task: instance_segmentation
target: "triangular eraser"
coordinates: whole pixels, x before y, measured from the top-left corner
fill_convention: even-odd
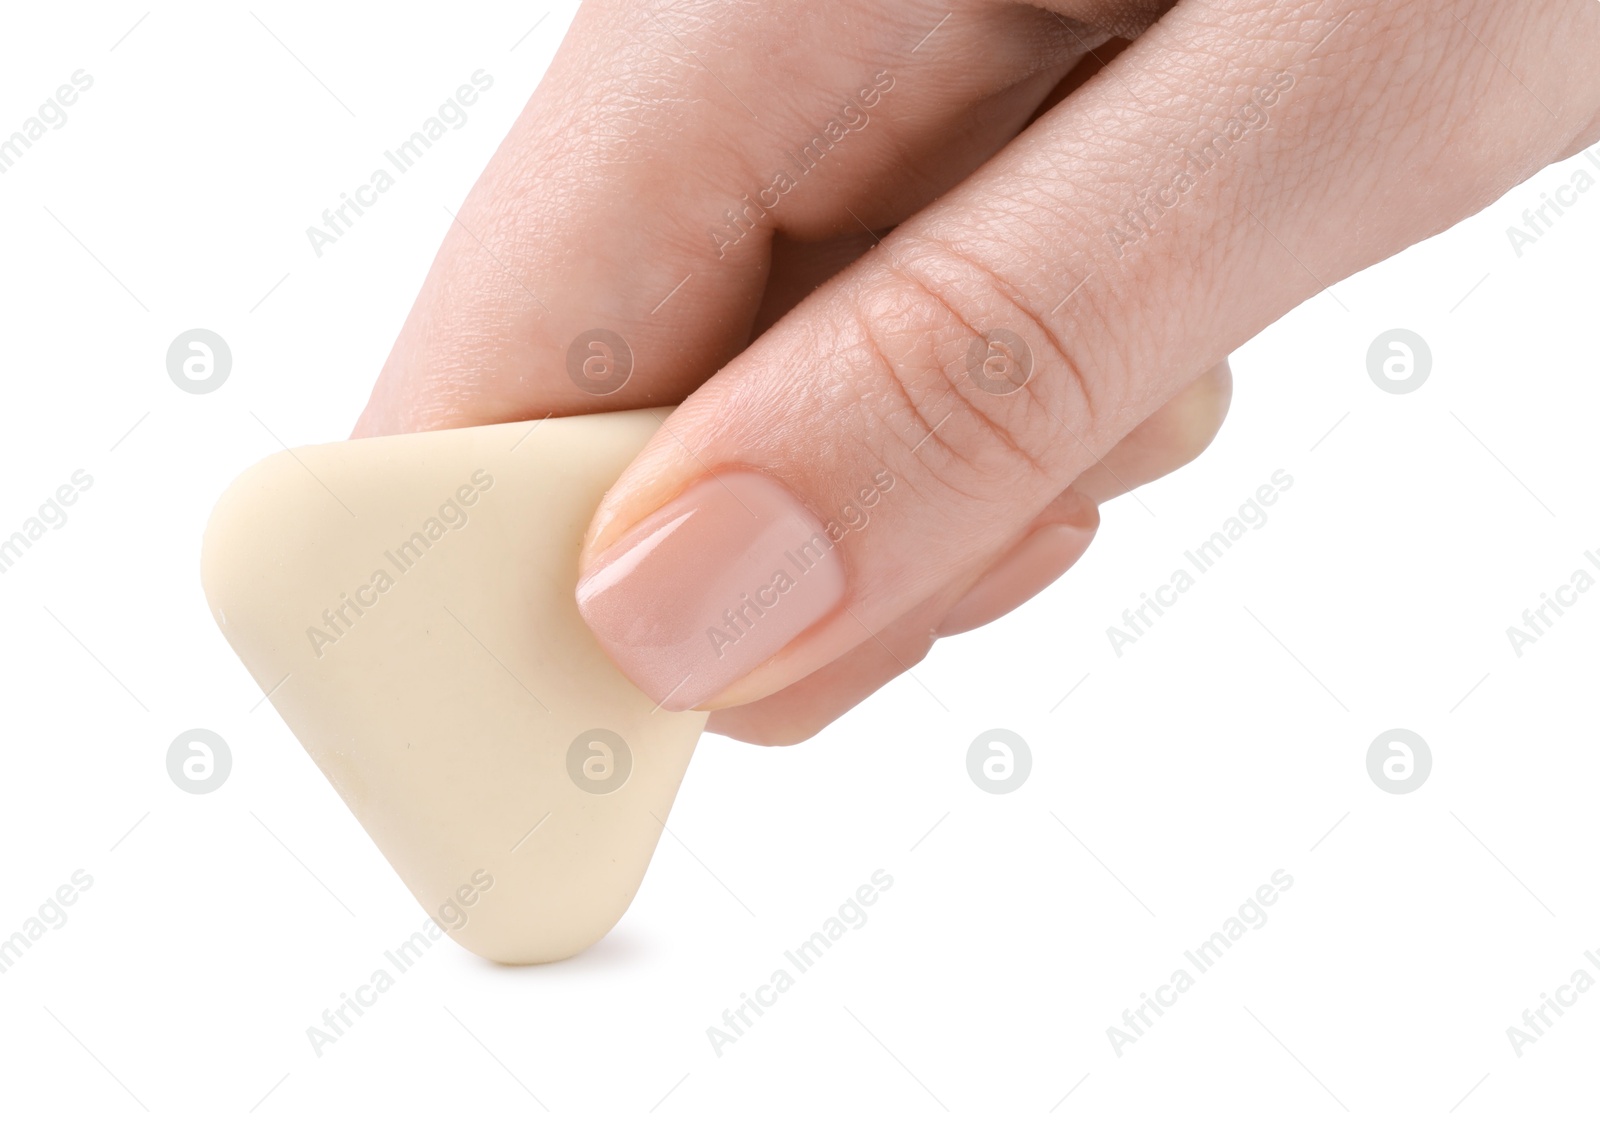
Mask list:
[[[574,597],[580,540],[603,495],[660,423],[651,413],[636,411],[358,440],[284,451],[246,470],[220,499],[204,537],[203,578],[208,601],[224,635],[283,718],[432,919],[464,947],[499,962],[530,963],[565,958],[593,944],[618,921],[640,884],[705,720],[704,714],[663,712],[610,663],[579,616]]]

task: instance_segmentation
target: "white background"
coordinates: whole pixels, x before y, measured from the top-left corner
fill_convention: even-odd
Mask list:
[[[277,449],[346,435],[458,204],[540,77],[572,11],[508,5],[459,6],[426,18],[278,2],[242,7],[34,6],[5,15],[0,132],[9,133],[79,67],[95,85],[0,181],[4,388],[0,537],[81,468],[95,484],[0,582],[5,783],[0,789],[0,938],[81,867],[95,885],[0,981],[0,1114],[15,1121],[508,1119],[815,1120],[1173,1120],[1205,1110],[1232,1121],[1572,1119],[1593,1106],[1600,994],[1585,995],[1519,1059],[1505,1032],[1600,947],[1593,712],[1600,591],[1518,657],[1505,630],[1597,551],[1595,287],[1600,191],[1518,259],[1505,229],[1570,171],[1552,168],[1473,220],[1314,299],[1236,355],[1236,407],[1215,447],[1187,471],[1108,506],[1099,543],[1072,574],[1014,618],[957,640],[808,744],[776,751],[705,738],[639,898],[609,938],[567,964],[508,970],[442,944],[318,1059],[305,1033],[423,920],[419,909],[224,644],[200,595],[197,550],[210,505],[237,471]],[[479,67],[496,80],[469,117],[318,260],[303,233]],[[854,930],[719,1059],[705,1032],[880,867],[895,884]],[[1280,468],[1295,485],[1145,638],[1116,657],[1105,631]],[[1117,1057],[1106,1033],[1280,867],[1294,888],[1136,1044]],[[233,775],[212,795],[184,794],[166,776],[168,742],[193,726],[218,731],[234,750]],[[186,395],[164,370],[169,341],[197,325],[227,338],[235,368],[217,393]],[[1414,794],[1391,796],[1367,776],[1368,743],[1394,726],[1417,731],[1433,749],[1433,773]],[[1367,345],[1397,325],[1429,340],[1435,368],[1415,394],[1386,394],[1367,376]],[[1033,774],[1007,797],[981,792],[964,767],[970,740],[1000,726],[1032,745]]]

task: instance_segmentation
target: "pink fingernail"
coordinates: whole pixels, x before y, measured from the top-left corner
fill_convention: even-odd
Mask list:
[[[939,637],[947,637],[977,628],[1011,612],[1049,586],[1083,555],[1094,537],[1096,528],[1057,523],[1044,525],[1034,531],[1005,558],[984,575],[947,613],[935,632]]]
[[[737,682],[836,607],[845,593],[845,570],[837,548],[820,523],[780,482],[752,470],[731,470],[703,479],[643,520],[600,556],[577,584],[578,609],[612,660],[638,687],[667,710],[691,709]]]

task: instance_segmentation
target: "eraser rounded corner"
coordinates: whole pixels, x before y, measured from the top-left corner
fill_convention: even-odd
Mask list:
[[[247,469],[219,498],[202,546],[202,586],[219,627],[253,678],[440,930],[477,955],[510,965],[560,960],[593,945],[620,919],[638,889],[706,719],[702,712],[665,712],[627,680],[606,657],[579,615],[574,596],[581,538],[604,494],[660,423],[653,414],[636,411],[355,440],[280,452]]]

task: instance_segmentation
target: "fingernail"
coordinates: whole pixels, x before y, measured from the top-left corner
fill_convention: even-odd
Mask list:
[[[733,470],[704,478],[635,526],[597,559],[577,584],[578,609],[611,659],[640,689],[667,710],[691,709],[738,681],[839,605],[845,593],[845,570],[837,548],[815,516],[776,480],[751,470]]]
[[[937,636],[946,637],[975,629],[1011,612],[1039,593],[1057,579],[1084,554],[1095,535],[1096,527],[1082,527],[1054,522],[1037,528],[991,569],[949,610],[935,632]]]

